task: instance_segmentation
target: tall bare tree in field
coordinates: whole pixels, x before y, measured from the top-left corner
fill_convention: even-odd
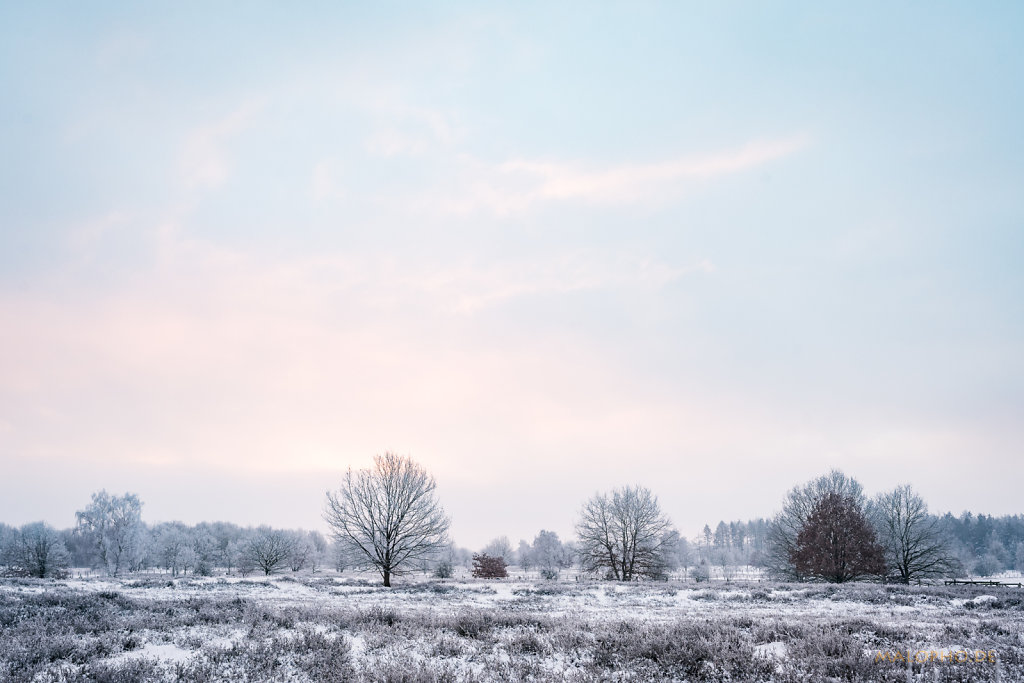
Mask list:
[[[628,581],[640,577],[655,577],[664,575],[674,560],[679,537],[670,520],[662,513],[656,497],[649,489],[638,486],[612,490],[611,494],[598,494],[585,503],[576,530],[579,541],[578,552],[583,568],[593,570],[605,569],[614,580]]]
[[[941,538],[938,528],[938,520],[929,514],[926,502],[908,485],[902,485],[890,492],[878,495],[873,502],[873,511],[880,542],[884,549],[887,567],[894,579],[907,584],[920,581],[929,577],[945,575],[952,569],[952,561]]]
[[[824,496],[814,505],[803,527],[798,534],[792,551],[791,560],[800,575],[836,583],[840,583],[883,574],[885,567],[882,547],[877,543],[875,531],[855,498],[832,492]]]
[[[863,511],[866,506],[866,500],[860,483],[838,470],[832,470],[825,475],[810,481],[789,491],[784,501],[782,510],[772,520],[769,527],[766,566],[769,574],[777,578],[800,580],[807,577],[800,573],[792,560],[796,547],[797,536],[805,525],[813,509],[829,494],[852,498],[855,505]]]
[[[338,491],[328,492],[324,518],[331,527],[334,538],[355,559],[362,564],[376,568],[382,576],[384,586],[391,586],[391,576],[406,573],[404,567],[418,560],[431,557],[443,549],[447,541],[449,522],[435,495],[436,484],[434,478],[410,458],[388,452],[374,457],[374,467],[355,471],[349,468]]]

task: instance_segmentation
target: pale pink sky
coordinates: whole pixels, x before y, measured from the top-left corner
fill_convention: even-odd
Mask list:
[[[909,481],[937,511],[1020,513],[1020,456],[1024,440],[1023,183],[1024,60],[1020,60],[1020,8],[935,8],[923,28],[919,10],[860,3],[838,8],[674,3],[588,7],[429,5],[404,10],[340,4],[315,16],[284,6],[252,9],[241,32],[234,7],[103,5],[54,10],[23,2],[0,11],[0,522],[45,520],[65,528],[96,489],[140,494],[146,520],[214,520],[319,528],[324,491],[386,449],[410,455],[435,473],[457,543],[477,547],[496,535],[530,539],[543,527],[569,536],[582,501],[597,491],[632,483],[651,487],[685,535],[718,521],[771,515],[789,488],[838,466],[875,493]]]

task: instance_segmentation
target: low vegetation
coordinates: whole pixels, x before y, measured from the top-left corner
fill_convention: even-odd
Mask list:
[[[741,583],[634,582],[483,580],[407,580],[387,590],[370,576],[306,576],[254,580],[182,579],[2,580],[0,590],[0,681],[604,681],[627,680],[743,681],[907,681],[906,652],[911,652],[910,680],[1024,680],[1024,594],[1017,589],[969,587]],[[958,652],[969,653],[970,661],[929,661]]]

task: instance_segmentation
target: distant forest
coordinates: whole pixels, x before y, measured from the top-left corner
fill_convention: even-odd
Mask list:
[[[958,516],[948,513],[936,518],[937,528],[948,553],[956,562],[955,576],[987,576],[1013,570],[1024,571],[1024,515],[993,516],[965,511]],[[713,566],[746,565],[766,568],[768,561],[768,549],[771,521],[762,517],[748,521],[718,522],[717,526],[706,525],[696,538],[682,539],[681,558],[695,564],[703,561]]]

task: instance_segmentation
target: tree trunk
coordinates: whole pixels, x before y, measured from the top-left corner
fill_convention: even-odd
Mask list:
[[[383,582],[385,587],[391,587],[390,579],[391,573],[389,569],[384,569],[383,574]]]

